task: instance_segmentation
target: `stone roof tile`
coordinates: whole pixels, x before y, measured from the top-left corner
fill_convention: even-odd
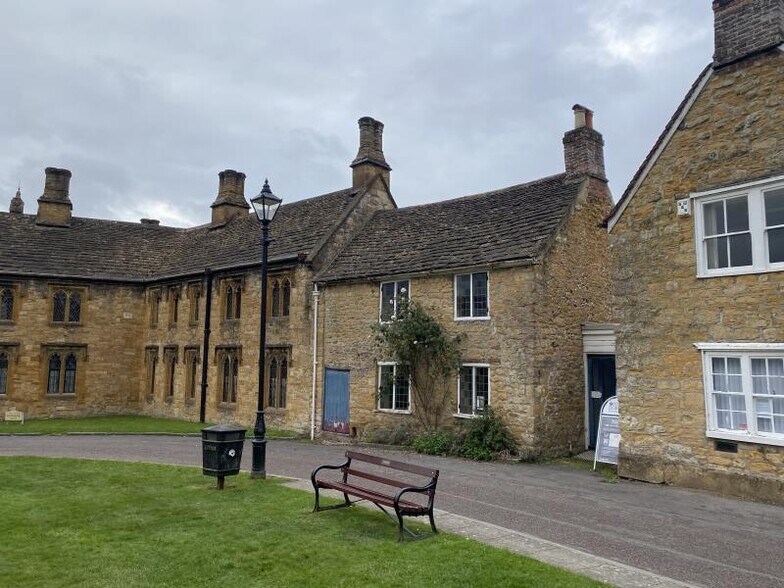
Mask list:
[[[346,247],[331,265],[322,272],[318,279],[326,282],[397,275],[454,268],[486,265],[507,261],[533,261],[565,217],[577,195],[582,177],[559,175],[494,191],[431,204],[377,212],[363,229]]]
[[[126,222],[74,217],[69,228],[37,226],[35,215],[0,213],[0,274],[133,281],[151,281],[177,275],[201,273],[206,267],[223,268],[260,263],[260,223],[253,214],[236,218],[219,228],[212,228],[208,225],[187,229]],[[270,261],[308,253],[336,223],[357,192],[353,189],[347,189],[282,205],[270,227],[272,241],[269,251]]]

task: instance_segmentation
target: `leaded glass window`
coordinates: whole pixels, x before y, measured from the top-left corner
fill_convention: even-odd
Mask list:
[[[397,316],[400,304],[403,299],[408,299],[409,295],[409,280],[399,280],[401,281],[388,282],[382,283],[380,287],[380,310],[379,321],[386,322],[391,320]]]
[[[239,319],[241,315],[242,294],[241,285],[239,282],[231,282],[227,284],[225,291],[225,319],[230,320]]]
[[[66,314],[67,295],[63,290],[59,290],[54,293],[53,300],[53,322],[65,322]]]
[[[4,353],[0,353],[0,395],[4,395],[7,394],[8,387],[9,371],[9,359],[8,355]]]
[[[188,399],[191,400],[195,399],[196,393],[196,388],[198,380],[198,369],[199,357],[197,349],[190,349],[186,351],[186,358],[188,369],[187,379]]]
[[[279,403],[279,408],[286,408],[287,384],[287,377],[288,363],[285,357],[281,359],[280,366],[280,380]]]
[[[55,290],[53,297],[52,316],[52,322],[69,323],[77,323],[81,322],[82,303],[82,297],[80,292],[76,291],[62,290]]]
[[[277,400],[278,362],[274,357],[270,362],[269,367],[268,397],[268,406],[273,407],[277,407]]]
[[[76,381],[77,359],[74,354],[69,354],[66,358],[65,365],[65,369],[63,387],[63,393],[67,394],[71,394],[75,393],[76,387]]]
[[[455,275],[455,317],[459,319],[482,318],[489,317],[488,272],[475,272],[475,273]]]
[[[458,380],[458,414],[463,415],[474,415],[482,413],[486,410],[489,405],[489,369],[487,366],[475,365],[463,365],[460,369]]]
[[[237,403],[238,379],[239,364],[238,355],[238,349],[233,348],[222,351],[221,372],[221,402],[226,403]]]
[[[2,288],[0,291],[0,320],[4,320],[8,321],[13,320],[14,294],[13,290],[10,288]]]
[[[48,376],[47,393],[52,394],[57,394],[59,391],[59,387],[62,364],[62,361],[60,355],[55,353],[51,355],[49,359]]]
[[[69,299],[69,322],[76,323],[80,322],[81,312],[81,295],[77,292],[71,292]]]
[[[230,397],[232,403],[237,403],[238,375],[238,360],[235,356],[232,361],[232,372],[231,393]]]
[[[281,293],[280,286],[279,282],[277,280],[273,282],[271,301],[271,313],[273,317],[280,317],[280,297]]]
[[[378,399],[378,410],[400,411],[407,412],[410,408],[410,381],[407,370],[403,367],[395,364],[379,364]]]
[[[290,281],[286,278],[283,283],[282,292],[282,316],[289,316],[290,312],[291,286]]]
[[[234,285],[228,285],[226,289],[225,298],[225,319],[234,319]]]

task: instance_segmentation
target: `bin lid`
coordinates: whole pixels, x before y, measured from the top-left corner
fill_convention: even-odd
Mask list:
[[[245,427],[240,426],[236,425],[224,424],[221,424],[210,427],[204,428],[203,427],[202,432],[224,432],[224,433],[245,431]]]
[[[245,439],[246,429],[242,426],[221,424],[212,427],[204,428],[201,431],[203,440],[222,440],[227,441],[237,439]]]

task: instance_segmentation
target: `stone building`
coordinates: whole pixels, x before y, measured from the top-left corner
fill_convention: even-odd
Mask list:
[[[15,407],[33,418],[128,413],[137,413],[197,420],[203,410],[206,421],[253,423],[257,404],[260,308],[260,225],[244,196],[245,174],[230,170],[221,171],[210,224],[188,229],[165,227],[150,218],[134,223],[74,217],[69,192],[71,171],[47,167],[45,186],[35,214],[25,214],[20,193],[11,202],[10,212],[0,214],[0,413]],[[267,352],[267,374],[264,393],[269,426],[307,430],[310,416],[312,316],[310,292],[312,277],[376,208],[394,207],[383,173],[373,173],[378,166],[365,156],[372,146],[372,131],[382,126],[371,119],[361,119],[362,145],[354,165],[354,184],[347,189],[282,205],[270,228]]]
[[[784,272],[784,0],[714,0],[715,44],[714,61],[701,72],[607,220],[613,255],[617,314],[618,397],[620,402],[622,435],[619,473],[627,477],[710,489],[782,503],[784,495]]]
[[[606,233],[599,226],[612,204],[605,177],[602,136],[593,128],[592,112],[579,105],[574,107],[575,128],[564,135],[565,173],[514,186],[428,205],[377,211],[330,265],[316,275],[324,306],[319,325],[319,364],[324,367],[324,428],[358,435],[413,422],[414,401],[409,381],[397,375],[398,367],[374,350],[371,324],[390,319],[401,296],[420,301],[451,334],[462,334],[463,365],[454,381],[450,416],[452,423],[474,416],[488,405],[495,408],[528,454],[559,454],[586,448],[586,407],[581,326],[586,323],[606,321],[610,314]]]
[[[363,435],[367,429],[412,420],[408,388],[399,384],[388,398],[379,392],[379,374],[396,368],[373,355],[371,326],[406,285],[407,295],[424,302],[451,331],[466,334],[464,367],[454,384],[454,415],[469,419],[488,403],[498,409],[526,449],[539,454],[582,449],[586,443],[586,409],[581,326],[608,320],[607,234],[598,226],[612,206],[604,172],[603,139],[593,127],[591,110],[575,105],[575,127],[564,136],[566,172],[524,184],[429,205],[398,209],[389,191],[390,169],[382,148],[383,124],[368,117],[360,119],[360,146],[352,167],[351,188],[283,205],[271,225],[265,401],[268,426]],[[25,214],[21,196],[14,198],[9,213],[0,213],[0,309],[0,411],[15,408],[35,417],[130,413],[252,425],[257,401],[260,305],[260,226],[244,195],[245,175],[230,169],[221,172],[210,224],[188,229],[165,227],[150,219],[129,223],[73,217],[69,171],[49,167],[36,214]]]

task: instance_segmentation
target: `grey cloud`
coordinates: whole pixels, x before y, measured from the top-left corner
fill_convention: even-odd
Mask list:
[[[392,190],[401,206],[495,188],[557,172],[562,168],[561,136],[571,125],[571,105],[578,101],[596,109],[597,128],[606,136],[608,172],[615,195],[620,193],[694,77],[711,56],[710,2],[612,0],[503,2],[499,1],[365,2],[216,2],[163,3],[150,1],[39,3],[11,0],[0,25],[0,52],[12,57],[0,63],[0,114],[0,208],[5,209],[20,179],[28,212],[33,211],[47,164],[73,169],[72,196],[76,215],[137,219],[145,210],[176,211],[172,222],[189,224],[207,221],[220,169],[235,168],[247,173],[246,194],[253,195],[268,175],[276,193],[291,201],[344,187],[351,181],[348,165],[356,152],[356,119],[367,113],[385,122],[385,153],[393,168]],[[659,42],[635,52],[635,42],[648,38]]]

